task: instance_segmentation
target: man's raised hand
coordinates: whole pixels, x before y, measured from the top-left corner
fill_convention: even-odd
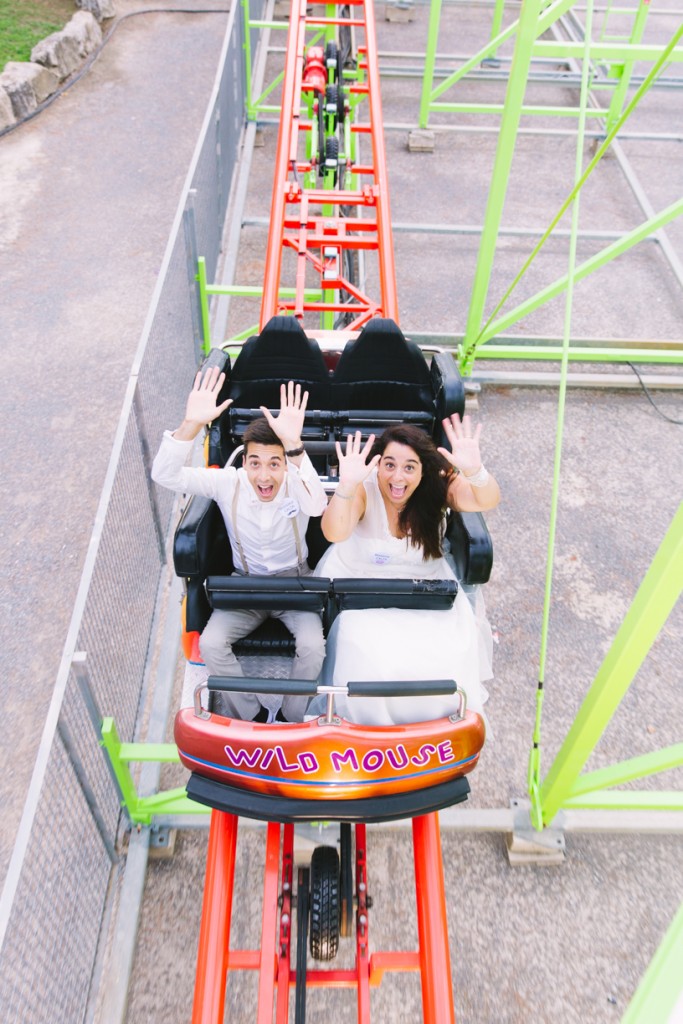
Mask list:
[[[309,394],[306,390],[302,393],[300,384],[295,385],[293,381],[289,381],[288,385],[282,384],[280,390],[280,411],[278,416],[274,417],[266,407],[261,406],[260,410],[268,422],[271,428],[282,443],[285,451],[294,450],[301,446],[301,436]]]
[[[232,400],[228,399],[217,406],[217,400],[225,379],[225,373],[219,371],[218,367],[214,366],[204,372],[198,372],[187,400],[185,418],[187,422],[204,426],[216,419],[228,408]]]

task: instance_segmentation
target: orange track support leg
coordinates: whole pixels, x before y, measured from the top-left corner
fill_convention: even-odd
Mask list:
[[[223,1024],[224,1010],[234,875],[238,820],[236,816],[213,810],[211,815],[205,884],[197,964],[192,1020],[192,1024]]]
[[[273,1010],[275,994],[275,984],[277,975],[278,905],[279,862],[281,825],[271,822],[267,825],[266,856],[264,875],[259,985],[257,1017],[257,1024],[271,1024],[273,1017]]]
[[[438,813],[434,813],[413,819],[413,836],[420,965],[424,1024],[455,1024],[443,868]]]

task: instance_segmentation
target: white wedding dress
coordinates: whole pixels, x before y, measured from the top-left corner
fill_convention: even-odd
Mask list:
[[[422,680],[452,679],[467,693],[467,707],[480,713],[488,695],[481,682],[491,677],[490,629],[483,615],[476,616],[466,594],[460,588],[451,609],[441,611],[402,609],[372,609],[343,611],[335,620],[328,636],[323,678],[325,684],[343,684],[353,680]],[[332,578],[454,579],[454,572],[445,558],[425,559],[421,549],[391,535],[375,469],[365,483],[367,499],[366,513],[347,540],[329,547],[317,567],[314,575]],[[351,721],[373,725],[401,724],[444,717],[457,710],[457,698],[450,696],[399,697],[389,698],[339,696],[335,698],[336,713]]]

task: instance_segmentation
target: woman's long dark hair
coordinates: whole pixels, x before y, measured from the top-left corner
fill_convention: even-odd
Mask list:
[[[399,528],[409,539],[413,546],[422,547],[427,558],[439,558],[442,554],[441,522],[447,503],[446,496],[452,473],[452,467],[438,451],[431,438],[423,431],[411,425],[399,424],[386,429],[373,445],[371,456],[382,454],[391,442],[407,446],[415,452],[421,464],[422,476],[419,484],[399,514]]]

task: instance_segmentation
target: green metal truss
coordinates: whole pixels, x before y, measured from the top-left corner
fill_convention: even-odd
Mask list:
[[[174,743],[122,743],[112,717],[103,719],[100,740],[119,793],[122,808],[132,825],[151,825],[156,815],[193,815],[210,812],[208,808],[204,808],[188,798],[184,786],[144,796],[138,795],[136,783],[130,769],[131,763],[180,763],[177,749]]]
[[[665,1024],[672,1024],[681,1019],[681,965],[683,961],[683,904],[682,904],[648,968],[622,1019],[620,1024],[654,1024],[658,1022]]]
[[[560,809],[577,808],[683,810],[683,792],[616,790],[612,787],[683,765],[683,744],[648,753],[613,766],[582,775],[582,771],[683,590],[683,504],[681,504],[660,547],[553,763],[542,780],[540,768],[540,698],[537,705],[537,726],[529,767],[528,786],[532,804],[532,823],[539,829],[550,824]]]
[[[606,37],[606,17],[601,40],[593,41],[588,30],[583,43],[540,40],[540,36],[571,10],[575,0],[559,0],[544,7],[542,0],[524,0],[519,18],[502,30],[503,3],[496,1],[491,40],[460,67],[435,85],[436,51],[443,0],[432,0],[419,124],[426,129],[431,113],[485,113],[499,116],[498,139],[464,337],[459,352],[460,369],[469,375],[483,345],[552,299],[565,292],[570,273],[575,281],[594,273],[643,240],[650,237],[683,212],[683,200],[678,201],[653,216],[545,288],[503,314],[502,309],[606,152],[627,120],[670,62],[683,60],[683,25],[678,29],[666,46],[643,45],[642,40],[650,4],[643,0],[634,8],[630,35],[618,39]],[[539,115],[598,119],[605,133],[605,139],[518,274],[485,320],[485,311],[509,178],[522,115]],[[523,103],[534,58],[552,58],[567,62],[580,61],[591,71],[578,106],[528,106]],[[501,45],[514,39],[514,49],[503,105],[445,102],[439,98],[479,66],[495,59]],[[627,105],[626,96],[632,80],[633,66],[636,61],[652,63],[652,68]],[[609,107],[594,105],[593,94],[600,86],[612,91]],[[524,344],[508,351],[506,358],[526,358]],[[605,362],[625,359],[618,349],[605,354]],[[491,356],[503,359],[500,349]],[[570,348],[570,358],[581,358]],[[576,148],[584,142],[580,132]]]

